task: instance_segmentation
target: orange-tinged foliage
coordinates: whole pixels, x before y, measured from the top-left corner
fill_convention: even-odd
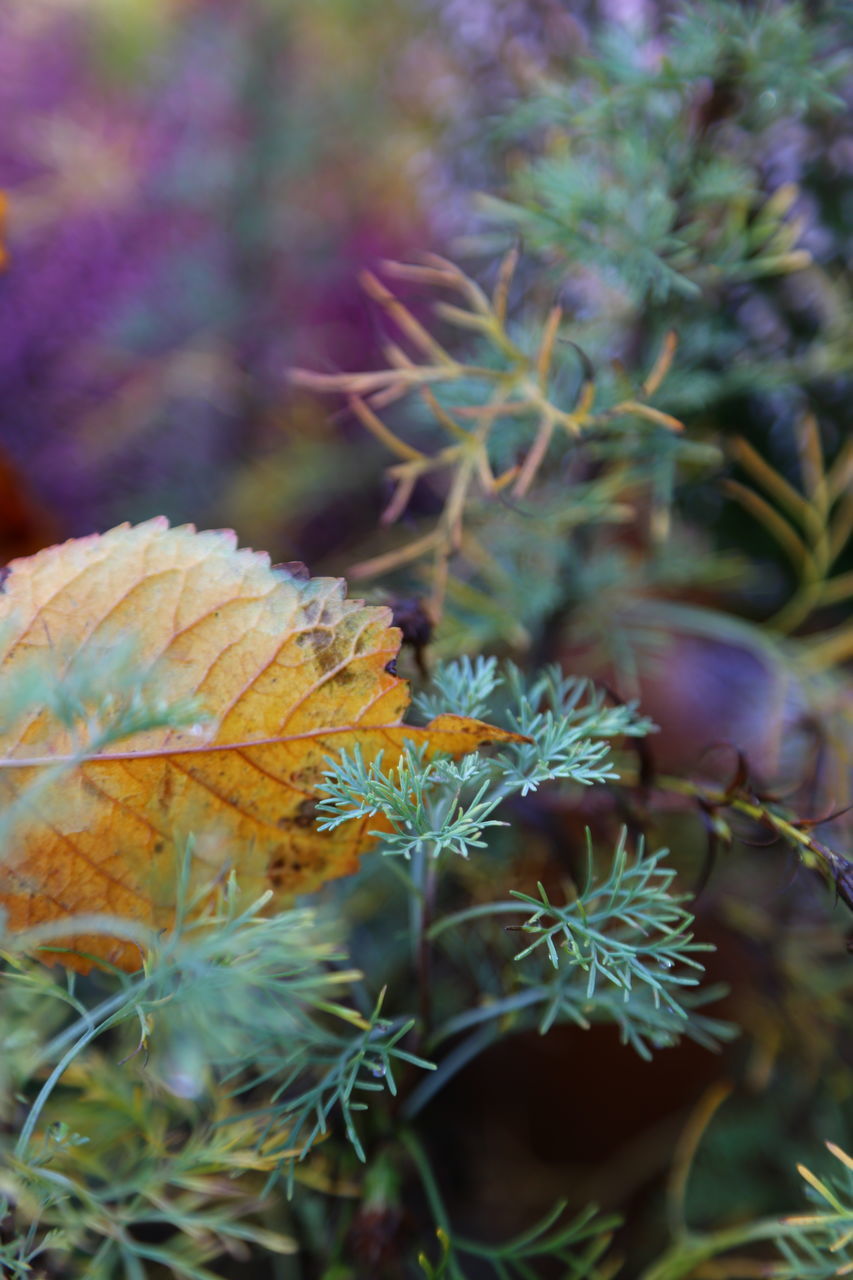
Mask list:
[[[342,580],[300,579],[256,552],[237,550],[232,532],[199,532],[157,520],[62,544],[12,563],[0,599],[0,679],[13,682],[39,652],[62,666],[74,654],[97,658],[132,636],[141,680],[156,662],[157,686],[171,699],[197,696],[210,719],[193,728],[146,730],[74,763],[53,783],[45,769],[80,752],[70,731],[49,710],[38,710],[12,731],[0,729],[0,795],[4,806],[39,781],[37,798],[0,861],[0,897],[13,931],[87,912],[103,912],[163,929],[174,920],[176,851],[190,831],[196,834],[192,881],[203,886],[234,865],[242,889],[252,897],[271,887],[275,906],[355,869],[377,819],[351,820],[330,833],[317,831],[314,807],[327,757],[358,744],[369,761],[382,749],[386,766],[396,762],[406,739],[455,755],[514,736],[475,720],[443,715],[422,729],[400,723],[409,703],[408,685],[392,673],[401,638],[387,610],[346,599]],[[77,953],[58,957],[73,968],[88,969],[90,955],[130,971],[140,965],[139,947],[121,938],[74,935],[56,944]]]

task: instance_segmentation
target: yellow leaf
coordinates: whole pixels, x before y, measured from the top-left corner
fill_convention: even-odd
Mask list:
[[[378,819],[355,819],[328,833],[316,830],[315,805],[327,757],[359,745],[368,763],[382,750],[385,767],[395,764],[406,740],[456,755],[517,736],[473,720],[443,715],[423,729],[401,723],[410,699],[408,684],[393,673],[401,635],[390,623],[390,610],[346,599],[343,580],[300,578],[251,550],[238,550],[232,532],[173,528],[162,518],[65,543],[12,563],[0,596],[0,682],[12,688],[38,654],[60,669],[81,657],[94,663],[132,638],[140,683],[156,672],[156,686],[171,700],[197,697],[210,719],[190,728],[148,729],[82,758],[75,734],[51,709],[38,709],[13,729],[0,727],[0,803],[4,809],[24,797],[26,820],[17,824],[0,860],[0,898],[12,931],[85,913],[105,913],[160,930],[174,922],[177,851],[191,831],[196,835],[191,888],[207,885],[234,867],[242,890],[253,899],[271,888],[275,907],[355,869]],[[116,937],[74,934],[73,926],[52,958],[85,972],[94,957],[129,971],[140,967],[139,946]]]

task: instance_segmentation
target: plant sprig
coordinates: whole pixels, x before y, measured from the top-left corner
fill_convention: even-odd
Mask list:
[[[797,577],[796,591],[766,624],[773,630],[787,635],[802,625],[816,610],[848,602],[853,596],[853,572],[833,573],[834,567],[849,545],[853,531],[853,441],[847,440],[830,466],[825,462],[819,425],[813,416],[806,415],[797,423],[796,434],[803,489],[797,489],[746,440],[737,437],[730,446],[731,454],[752,480],[751,487],[729,478],[725,490],[768,531],[792,564]],[[853,628],[843,623],[828,635],[820,633],[802,642],[805,653],[811,664],[825,667],[844,659],[853,649]]]
[[[331,829],[351,819],[382,815],[392,831],[384,836],[383,853],[410,858],[421,848],[434,858],[447,850],[467,858],[471,850],[483,848],[486,829],[507,824],[491,816],[502,802],[514,794],[525,796],[546,782],[563,780],[586,786],[618,777],[611,758],[611,743],[622,736],[641,737],[655,728],[632,704],[607,705],[605,695],[585,679],[564,676],[556,666],[527,681],[515,665],[508,663],[502,676],[491,659],[446,664],[437,676],[434,693],[422,697],[417,704],[421,712],[462,714],[461,707],[486,709],[500,691],[506,690],[505,714],[510,726],[526,739],[512,744],[493,757],[469,755],[458,763],[444,759],[428,760],[424,752],[407,747],[395,768],[385,774],[380,756],[367,766],[358,748],[342,753],[325,774],[324,798],[319,801],[320,829]]]
[[[615,1215],[601,1216],[593,1205],[574,1217],[565,1219],[566,1203],[560,1201],[535,1225],[515,1237],[497,1244],[487,1244],[467,1239],[454,1231],[426,1152],[413,1133],[407,1131],[404,1136],[404,1144],[417,1170],[436,1225],[437,1258],[433,1259],[425,1249],[419,1253],[418,1263],[427,1280],[466,1280],[466,1258],[499,1280],[529,1280],[539,1260],[560,1263],[574,1280],[595,1280],[602,1274],[597,1266],[610,1246],[613,1231],[621,1222]]]
[[[303,369],[292,370],[293,382],[311,391],[342,394],[361,424],[399,459],[387,471],[396,488],[382,518],[385,524],[395,523],[408,507],[416,484],[426,477],[443,476],[443,509],[434,527],[408,543],[353,567],[351,577],[370,577],[431,559],[432,611],[441,616],[453,555],[478,564],[490,554],[471,526],[477,503],[507,492],[517,502],[530,492],[557,437],[565,444],[593,432],[634,430],[638,422],[656,430],[681,431],[681,422],[648,403],[669,370],[676,344],[669,334],[651,371],[632,393],[595,413],[596,385],[592,368],[581,351],[582,380],[568,408],[555,384],[557,347],[564,312],[554,305],[533,344],[518,339],[508,321],[508,296],[519,255],[514,248],[504,257],[491,298],[450,260],[426,253],[417,264],[383,263],[384,272],[393,278],[434,289],[449,289],[460,297],[462,306],[439,301],[434,308],[438,318],[472,336],[485,348],[475,363],[453,356],[385,285],[369,272],[362,272],[362,287],[414,349],[412,357],[395,341],[385,343],[386,369],[373,372],[327,375]],[[430,453],[400,437],[379,417],[380,411],[413,392],[418,393],[439,431],[450,441]],[[501,435],[507,427],[527,429],[522,460],[501,466]],[[446,389],[457,387],[467,403],[446,404]]]

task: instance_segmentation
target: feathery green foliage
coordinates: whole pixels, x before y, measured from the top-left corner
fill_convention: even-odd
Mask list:
[[[65,974],[28,958],[58,927],[0,933],[0,1274],[208,1280],[277,1257],[277,1277],[378,1275],[537,1280],[554,1272],[589,1280],[642,1273],[644,1280],[765,1273],[786,1280],[837,1275],[853,1267],[853,1191],[841,1120],[849,1101],[850,976],[841,936],[853,898],[849,844],[853,719],[850,689],[851,453],[839,424],[840,378],[850,374],[849,293],[834,246],[812,257],[796,181],[767,178],[777,128],[831,129],[838,117],[845,15],[830,4],[815,19],[789,0],[757,6],[705,0],[676,9],[655,32],[602,30],[583,59],[541,77],[494,128],[489,146],[514,148],[505,188],[482,205],[490,231],[474,240],[499,252],[487,284],[437,254],[386,266],[363,282],[384,326],[383,368],[344,374],[299,373],[304,388],[335,394],[393,458],[383,525],[350,573],[393,596],[424,598],[436,624],[432,672],[419,681],[413,706],[424,720],[446,712],[494,720],[530,739],[454,761],[409,748],[393,770],[350,751],[328,766],[318,829],[361,817],[383,834],[359,873],[309,903],[270,916],[268,902],[243,900],[237,869],[198,917],[187,898],[193,839],[175,871],[176,925],[164,935],[103,915],[77,924],[135,940],[146,960],[138,973]],[[694,1045],[726,1054],[714,1084],[681,1100],[669,1160],[667,1237],[653,1208],[641,1227],[577,1207],[580,1179],[570,1150],[553,1212],[479,1240],[468,1234],[445,1163],[453,1095],[467,1071],[489,1073],[496,1048],[522,1057],[525,1106],[549,1095],[535,1046],[577,1033],[591,1049],[602,1026],[621,1041],[623,1090],[640,1111],[647,1063]],[[76,759],[151,728],[193,726],[201,712],[137,669],[131,648],[92,658],[53,653],[12,688],[0,682],[0,727],[48,705],[75,737]],[[736,1077],[764,1160],[758,1172],[701,1137],[726,1089],[720,1075]],[[840,1172],[804,1175],[812,1209],[794,1216],[779,1213],[776,1127],[785,1127],[785,1147],[813,1166],[815,1145],[827,1137]],[[687,1179],[737,1188],[736,1211],[707,1202],[700,1229],[685,1224]],[[779,844],[837,892],[785,891]],[[728,853],[695,917],[691,894],[705,848]],[[38,783],[0,814],[0,847],[40,799]],[[579,1111],[592,1106],[563,1054],[561,1088]],[[733,993],[702,979],[715,939]],[[781,1062],[794,1083],[782,1109],[769,1102]],[[774,320],[772,341],[750,333],[756,311]],[[504,1084],[494,1125],[519,1101]],[[792,407],[764,426],[780,392]]]
[[[416,1026],[435,1051],[458,1031],[479,1021],[479,1010],[450,1009],[442,1027],[430,1029],[421,1013],[385,1018],[382,995],[363,1014],[364,980],[330,939],[329,928],[304,909],[266,917],[263,900],[245,906],[233,874],[201,918],[187,892],[192,840],[176,879],[177,918],[174,929],[161,937],[110,916],[85,918],[85,928],[135,938],[148,957],[140,973],[64,978],[23,957],[63,926],[38,926],[4,939],[2,1023],[4,1095],[9,1120],[25,1099],[18,1130],[3,1138],[8,1173],[2,1186],[14,1238],[2,1245],[11,1274],[23,1274],[47,1250],[58,1249],[97,1276],[144,1275],[146,1263],[160,1262],[178,1276],[209,1277],[208,1262],[240,1240],[287,1253],[293,1240],[258,1224],[266,1192],[281,1181],[298,1200],[301,1169],[337,1133],[362,1161],[369,1159],[372,1110],[399,1091],[395,1070],[433,1071],[442,1088],[454,1071],[406,1047]],[[382,813],[395,826],[382,851],[408,859],[407,886],[412,906],[424,901],[433,863],[448,853],[478,856],[493,829],[507,824],[490,816],[511,797],[556,780],[589,786],[618,776],[608,750],[613,739],[647,734],[653,726],[630,706],[611,707],[587,682],[567,679],[555,668],[527,682],[512,665],[503,674],[491,658],[443,668],[420,709],[486,709],[502,698],[507,721],[533,739],[495,755],[428,761],[411,749],[390,777],[352,753],[328,775],[327,826],[357,814]],[[690,1026],[690,1016],[674,995],[691,977],[664,972],[670,959],[697,969],[688,916],[667,893],[671,878],[653,858],[641,872],[627,866],[624,840],[617,850],[611,881],[587,887],[575,904],[574,946],[565,953],[570,982],[523,984],[505,1007],[523,1022],[538,1007],[543,1031],[560,1017],[585,1025],[596,1017],[613,1018],[642,1054]],[[82,661],[65,679],[60,700],[70,728],[83,726],[79,758],[153,724],[182,724],[198,710],[151,699],[114,670],[107,691],[99,698],[93,672]],[[586,1240],[586,1218],[554,1235],[547,1226],[495,1252],[497,1270],[537,1251],[558,1253]],[[412,927],[430,947],[441,933],[416,909]],[[224,1171],[244,1181],[221,1201],[213,1183]],[[620,988],[619,1009],[596,989],[595,976]],[[654,1010],[633,999],[632,981],[654,990]],[[35,704],[56,699],[50,681],[29,691]],[[645,938],[644,911],[662,935],[656,942]],[[458,1245],[460,1251],[491,1258],[490,1246]],[[6,716],[27,714],[15,689]],[[455,931],[468,919],[464,911],[441,922]],[[409,1089],[408,1115],[422,1105]]]
[[[572,261],[592,262],[636,299],[664,302],[672,294],[695,299],[705,287],[798,270],[810,260],[807,252],[796,248],[801,226],[787,217],[797,194],[792,186],[782,186],[768,199],[762,193],[759,166],[735,136],[727,145],[713,125],[716,119],[736,114],[739,129],[755,135],[780,121],[843,108],[836,88],[845,73],[830,23],[807,25],[799,3],[749,7],[723,0],[716,4],[678,8],[660,38],[664,51],[639,62],[636,45],[651,33],[611,26],[588,56],[570,86],[552,82],[524,102],[500,125],[504,135],[543,138],[539,154],[516,168],[508,199],[483,198],[485,213],[521,234],[530,247]]]

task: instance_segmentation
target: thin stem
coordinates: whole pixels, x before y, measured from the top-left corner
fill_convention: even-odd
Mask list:
[[[730,452],[741,465],[789,515],[795,520],[803,530],[814,535],[819,531],[820,517],[805,497],[786,480],[743,438],[736,438],[729,446]]]
[[[425,864],[422,879],[422,892],[417,900],[416,933],[413,940],[415,945],[415,963],[419,993],[420,1037],[428,1037],[432,1022],[432,952],[430,929],[435,907],[438,873],[436,860],[424,851],[422,855]]]
[[[546,414],[540,423],[539,429],[531,447],[526,456],[513,489],[513,496],[522,497],[526,495],[534,480],[545,457],[552,438],[555,422],[552,415]]]
[[[817,670],[828,670],[853,657],[853,626],[849,623],[845,623],[812,639],[811,636],[804,642],[802,652],[803,660],[808,667]]]
[[[420,1142],[409,1129],[401,1134],[401,1144],[406,1149],[416,1168],[434,1220],[449,1235],[450,1225],[449,1218],[429,1161]]]
[[[524,913],[526,908],[518,902],[503,901],[505,902],[488,902],[479,904],[442,917],[431,928],[430,935],[433,940],[447,930],[476,918],[506,913],[518,915]]]
[[[731,794],[726,790],[708,786],[683,778],[663,775],[655,777],[653,789],[669,792],[700,801],[710,809],[728,809],[770,827],[777,835],[796,848],[806,866],[813,870],[820,870],[828,880],[835,881],[829,851],[823,849],[813,838],[805,827],[799,826],[766,803],[743,795]],[[637,780],[630,781],[623,770],[621,782],[627,785],[637,785]]]
[[[708,1088],[693,1111],[677,1144],[667,1190],[667,1213],[671,1235],[677,1238],[689,1235],[685,1207],[688,1180],[699,1145],[711,1121],[719,1108],[731,1094],[732,1086],[726,1082],[717,1081]]]
[[[424,1076],[408,1097],[401,1113],[408,1119],[412,1119],[421,1112],[434,1096],[442,1090],[449,1081],[471,1061],[498,1039],[500,1031],[493,1021],[484,1027],[480,1027],[464,1039],[438,1063],[437,1068],[433,1073]]]
[[[89,1011],[70,1027],[53,1038],[44,1048],[36,1061],[37,1065],[52,1059],[65,1043],[72,1039],[79,1029],[81,1023],[85,1023],[90,1030],[98,1019],[107,1019],[129,1001],[131,994],[137,999],[141,991],[130,993],[123,989],[115,995],[103,1001],[101,1005]],[[101,1025],[107,1025],[104,1020]]]
[[[735,1249],[765,1241],[775,1241],[781,1238],[800,1235],[803,1228],[791,1225],[783,1219],[764,1219],[759,1221],[709,1234],[687,1236],[679,1240],[655,1263],[641,1274],[640,1280],[687,1280],[701,1263]]]
[[[80,1051],[110,1025],[112,1018],[88,1029],[62,1057],[43,1085],[32,1106],[20,1133],[15,1149],[15,1157],[22,1159],[31,1139],[42,1111],[50,1095],[67,1068]]]

